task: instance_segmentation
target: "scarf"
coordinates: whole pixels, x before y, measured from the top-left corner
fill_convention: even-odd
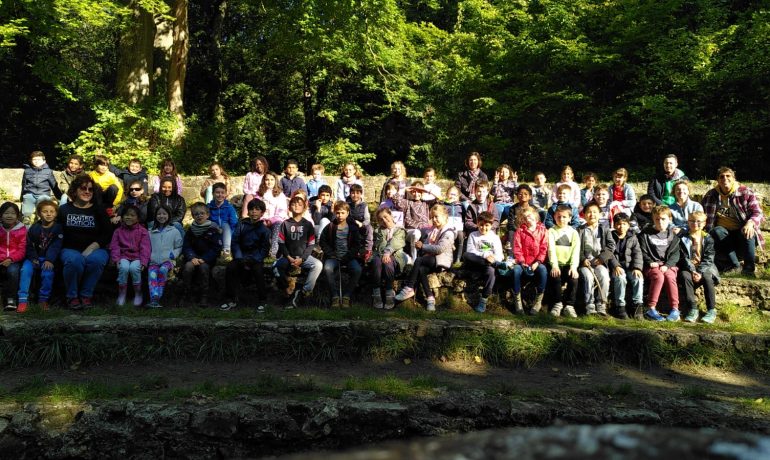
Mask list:
[[[212,221],[207,220],[204,224],[198,224],[194,221],[190,226],[190,231],[197,237],[199,237],[205,233],[212,225]]]

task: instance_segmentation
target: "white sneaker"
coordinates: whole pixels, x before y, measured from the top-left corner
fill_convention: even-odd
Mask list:
[[[394,290],[390,289],[388,289],[385,293],[385,300],[384,309],[389,310],[394,308],[395,306],[395,294]]]
[[[572,305],[568,305],[564,308],[564,312],[568,317],[573,318],[577,318],[578,316],[573,306]]]
[[[412,287],[406,286],[395,296],[395,300],[400,302],[410,298],[414,296],[415,295],[415,291]]]
[[[552,307],[550,311],[550,314],[555,317],[559,317],[561,314],[563,307],[562,303],[557,303],[552,306]]]

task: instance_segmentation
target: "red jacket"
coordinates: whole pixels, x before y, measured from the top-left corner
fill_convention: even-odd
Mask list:
[[[27,228],[20,222],[11,229],[7,229],[0,225],[0,261],[10,258],[14,263],[24,260],[26,251],[26,244]]]
[[[514,232],[513,250],[515,262],[519,264],[531,265],[536,261],[541,264],[545,262],[547,255],[548,241],[547,234],[547,230],[542,223],[538,222],[534,232],[531,232],[524,223]]]

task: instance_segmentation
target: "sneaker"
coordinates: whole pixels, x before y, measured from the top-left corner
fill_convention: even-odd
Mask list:
[[[625,305],[621,306],[617,306],[617,315],[618,319],[622,320],[626,320],[629,319],[628,313],[627,313]]]
[[[80,299],[80,303],[84,309],[90,308],[93,307],[93,301],[92,297],[83,297]]]
[[[351,306],[351,298],[347,296],[343,296],[341,302],[341,307],[344,308],[350,308]]]
[[[675,322],[680,321],[680,314],[679,309],[672,309],[668,316],[667,316],[666,320],[670,322]]]
[[[597,310],[595,305],[593,304],[587,304],[586,307],[586,312],[588,316],[597,314]]]
[[[391,289],[387,289],[385,293],[385,300],[384,309],[389,310],[394,308],[395,306],[395,291]]]
[[[744,269],[741,271],[741,275],[748,278],[756,278],[756,275],[754,270],[748,270]]]
[[[22,313],[26,312],[28,305],[28,303],[26,302],[19,302],[18,307],[17,305],[16,312],[18,313]]]
[[[339,297],[333,297],[331,301],[331,308],[340,308],[341,306],[341,302]]]
[[[258,314],[262,314],[265,313],[266,309],[266,305],[262,302],[264,301],[259,301],[255,309]]]
[[[233,259],[232,255],[230,251],[223,251],[221,256],[221,260],[226,264],[232,261]]]
[[[717,317],[717,313],[716,309],[709,309],[706,313],[702,318],[701,321],[705,323],[710,324],[714,323]]]
[[[147,304],[147,308],[152,309],[158,309],[163,307],[156,301],[152,301]]]
[[[566,305],[564,309],[564,313],[570,318],[577,318],[578,316],[573,305]]]
[[[644,317],[649,320],[656,321],[665,321],[665,318],[659,314],[655,308],[650,308],[644,313]]]
[[[81,303],[79,299],[77,298],[72,298],[67,300],[67,307],[72,310],[80,310],[83,308]]]
[[[228,311],[233,309],[237,307],[237,303],[234,301],[230,301],[224,303],[219,306],[220,311]]]
[[[478,305],[474,308],[475,311],[479,313],[483,313],[486,311],[487,299],[482,297],[479,301]]]
[[[412,297],[416,294],[413,288],[408,286],[403,287],[400,292],[395,296],[395,300],[399,302],[403,301]]]
[[[688,311],[688,313],[684,319],[685,322],[692,323],[696,323],[698,319],[699,315],[699,311],[697,308],[693,307]]]
[[[634,319],[637,320],[643,320],[644,318],[644,308],[642,304],[635,304],[634,315]]]
[[[305,297],[304,290],[300,289],[295,291],[293,296],[291,298],[290,305],[294,308],[300,308],[302,305]]]
[[[14,299],[9,297],[6,301],[5,307],[5,311],[17,311],[17,307]]]
[[[561,303],[557,303],[552,306],[552,307],[550,311],[550,314],[555,317],[560,317],[563,309],[563,305]]]
[[[384,307],[381,294],[380,295],[379,289],[376,289],[374,293],[373,291],[372,297],[373,307],[376,309],[381,309]]]
[[[596,308],[596,312],[601,316],[607,316],[607,312],[606,305],[604,304],[597,304]]]
[[[434,312],[436,309],[435,301],[435,297],[431,296],[426,299],[426,310],[429,312]]]

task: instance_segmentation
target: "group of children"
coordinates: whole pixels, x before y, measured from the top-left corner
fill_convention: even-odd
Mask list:
[[[661,290],[665,287],[671,309],[667,320],[679,320],[678,284],[685,287],[688,321],[699,319],[693,289],[703,284],[708,311],[701,320],[712,323],[716,315],[713,288],[719,277],[714,265],[714,242],[701,226],[706,216],[699,210],[688,210],[675,226],[671,209],[644,195],[638,201],[624,168],[614,171],[612,185],[596,184],[596,175],[586,174],[582,188],[575,182],[573,170],[567,165],[554,187],[547,187],[544,173],[536,172],[532,184],[519,184],[516,170],[501,164],[491,182],[481,168],[481,156],[475,152],[469,155],[455,184],[442,191],[436,182],[436,170],[427,168],[422,179],[409,183],[403,163],[396,161],[382,189],[373,227],[359,169],[354,163],[345,164],[333,187],[325,183],[323,165],[314,165],[306,183],[295,160],[288,161],[281,176],[271,172],[266,157],[256,156],[244,181],[241,208],[229,203],[235,192],[223,167],[215,162],[199,193],[203,201],[191,205],[192,222],[186,230],[182,223],[187,207],[180,193],[183,184],[172,159],[161,162],[161,175],[151,183],[139,160],[131,160],[126,171],[112,166],[105,155],[97,155],[90,174],[103,190],[102,198],[115,226],[109,251],[118,269],[118,305],[125,304],[130,286],[134,292],[133,305],[143,305],[142,275],[146,269],[150,307],[159,307],[164,287],[181,253],[184,257],[180,270],[186,293],[200,292],[197,303],[206,304],[211,269],[219,259],[227,263],[224,311],[246,303],[265,309],[265,260],[274,259],[272,270],[290,308],[299,306],[311,295],[322,270],[332,295],[332,307],[349,307],[360,277],[367,266],[373,286],[373,307],[389,309],[414,295],[421,285],[429,311],[436,308],[428,274],[458,266],[482,276],[483,291],[475,310],[483,312],[498,279],[512,285],[515,312],[523,314],[522,283],[531,278],[537,291],[528,312],[539,313],[545,292],[551,294],[551,315],[577,316],[578,293],[587,314],[607,315],[611,301],[619,318],[628,318],[627,297],[636,318],[663,319],[656,309]],[[22,210],[12,203],[3,204],[0,248],[7,256],[0,266],[6,274],[6,307],[23,313],[28,303],[30,281],[35,270],[41,273],[39,301],[45,308],[50,295],[61,232],[56,223],[57,205],[53,200],[84,168],[82,157],[71,156],[58,183],[41,152],[33,152],[22,182]],[[257,294],[250,299],[242,293],[243,282],[254,280]],[[642,296],[644,282],[650,284],[646,312]],[[406,278],[397,294],[392,285],[398,275]],[[295,286],[296,275],[304,271],[307,275],[301,288]],[[343,284],[342,272],[349,273]]]

